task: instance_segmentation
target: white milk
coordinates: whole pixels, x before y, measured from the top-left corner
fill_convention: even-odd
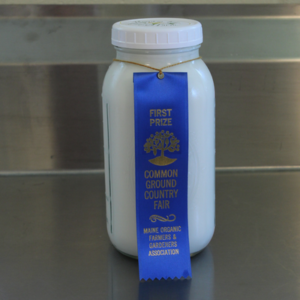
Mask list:
[[[150,69],[141,66],[120,62],[113,62],[106,74],[103,86],[103,118],[105,165],[106,202],[107,228],[110,239],[114,246],[120,251],[128,255],[137,256],[136,210],[135,187],[135,142],[134,117],[133,72],[156,72]],[[207,67],[203,61],[199,59],[165,69],[164,72],[188,72],[189,132],[188,215],[190,253],[195,254],[207,246],[213,236],[215,224],[215,97],[213,80]],[[199,45],[189,47],[164,50],[153,50],[122,48],[116,47],[118,59],[136,62],[158,68],[199,57]]]

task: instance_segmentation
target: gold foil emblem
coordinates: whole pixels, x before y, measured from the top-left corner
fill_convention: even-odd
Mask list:
[[[179,151],[180,147],[179,142],[180,142],[174,135],[174,134],[167,131],[162,130],[161,132],[156,132],[155,135],[151,133],[150,138],[149,138],[145,141],[147,141],[144,145],[144,149],[146,153],[150,153],[152,151],[155,156],[157,155],[157,151],[160,150],[160,156],[153,158],[155,159],[150,159],[149,162],[155,165],[160,166],[164,166],[169,165],[176,161],[177,159],[168,158],[168,157],[164,155],[165,151],[173,152],[175,151]]]

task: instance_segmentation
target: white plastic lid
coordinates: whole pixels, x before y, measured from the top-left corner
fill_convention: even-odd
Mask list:
[[[149,18],[145,19],[139,19],[127,20],[115,23],[112,28],[112,44],[119,47],[135,49],[170,49],[194,46],[202,43],[203,41],[202,25],[197,21],[188,19],[174,18]]]

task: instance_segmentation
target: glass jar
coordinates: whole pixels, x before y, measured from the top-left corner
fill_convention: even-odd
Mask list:
[[[179,24],[175,29],[181,33],[183,22],[195,22],[200,24],[201,36],[197,40],[180,42],[180,38],[170,45],[165,43],[147,44],[147,38],[141,43],[127,43],[126,39],[129,35],[124,36],[113,29],[113,43],[117,52],[116,59],[134,62],[156,68],[160,68],[193,59],[195,60],[170,67],[163,71],[170,72],[187,72],[188,78],[189,151],[188,158],[188,226],[190,250],[191,255],[196,254],[208,245],[213,235],[215,226],[215,96],[213,80],[209,71],[202,59],[198,59],[200,44],[202,40],[202,28],[200,23],[192,20],[178,19],[142,19],[138,20],[130,20],[132,24],[143,24],[137,26],[147,33],[152,30],[156,32],[174,30],[174,26],[169,28],[169,24]],[[145,67],[129,63],[114,61],[110,66],[105,77],[103,87],[103,117],[105,169],[106,203],[107,229],[110,239],[114,246],[121,252],[127,255],[137,257],[136,209],[135,188],[135,149],[133,72],[155,72]],[[142,26],[149,23],[164,24],[161,26]],[[134,41],[136,42],[139,32]],[[123,42],[119,41],[123,38]]]

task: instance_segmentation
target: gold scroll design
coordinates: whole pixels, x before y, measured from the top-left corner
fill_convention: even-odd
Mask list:
[[[156,222],[157,220],[163,222],[172,222],[176,220],[176,216],[173,214],[170,215],[165,218],[161,216],[157,215],[151,215],[149,218],[151,222]],[[171,220],[170,218],[171,216]]]
[[[174,135],[174,133],[169,133],[171,132],[167,131],[162,130],[162,131],[151,134],[144,145],[144,150],[146,153],[150,153],[152,151],[155,156],[157,155],[157,151],[159,150],[161,151],[160,156],[154,158],[149,160],[149,162],[155,165],[160,166],[164,166],[169,165],[176,161],[177,159],[168,158],[168,157],[164,155],[165,151],[173,152],[175,151],[179,151],[180,147],[179,142],[180,142]]]

